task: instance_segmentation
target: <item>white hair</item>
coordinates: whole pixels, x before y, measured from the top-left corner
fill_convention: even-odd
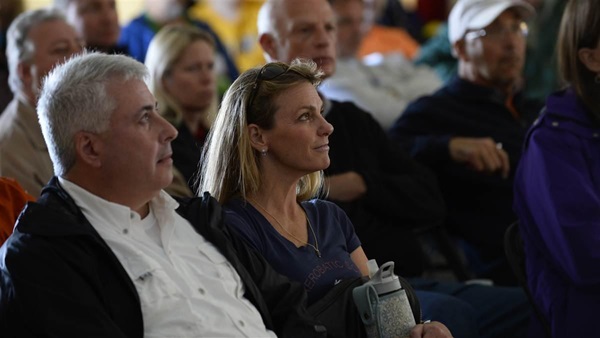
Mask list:
[[[9,83],[11,90],[15,93],[19,92],[24,85],[18,75],[18,63],[30,61],[33,55],[35,48],[34,44],[29,40],[28,36],[31,29],[40,24],[45,22],[58,20],[66,22],[65,16],[60,10],[52,8],[41,8],[43,9],[32,10],[24,12],[17,16],[11,24],[7,32],[7,44],[6,53],[9,70]]]
[[[107,94],[107,88],[112,81],[127,81],[133,79],[147,82],[149,76],[146,67],[141,63],[129,57],[121,55],[108,55],[100,53],[83,53],[72,57],[63,64],[55,67],[44,80],[37,108],[39,121],[54,167],[55,176],[64,176],[74,164],[76,159],[76,151],[74,143],[74,135],[80,131],[99,133],[108,130],[110,118],[117,105],[116,100]]]
[[[269,34],[275,39],[279,39],[279,33],[277,29],[280,25],[278,23],[279,18],[278,15],[281,15],[282,10],[281,7],[286,5],[282,1],[276,0],[266,0],[261,7],[258,13],[257,18],[257,23],[258,35],[259,37],[264,34]],[[262,52],[266,60],[269,62],[276,61],[265,51]]]

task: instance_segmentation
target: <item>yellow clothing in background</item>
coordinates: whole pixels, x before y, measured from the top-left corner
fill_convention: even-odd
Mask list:
[[[190,9],[189,14],[192,18],[196,18],[204,21],[209,24],[221,39],[234,59],[240,72],[265,63],[261,48],[258,43],[257,20],[257,14],[264,0],[227,0],[230,6],[234,6],[234,10],[228,11],[229,15],[222,15],[215,7],[224,5],[216,2],[225,0],[208,0],[199,2]]]

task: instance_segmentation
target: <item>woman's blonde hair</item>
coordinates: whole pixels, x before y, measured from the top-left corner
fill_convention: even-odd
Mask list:
[[[559,70],[563,80],[568,84],[570,84],[578,96],[592,113],[592,117],[596,122],[600,123],[600,83],[596,83],[596,77],[600,75],[592,72],[581,62],[578,52],[581,48],[597,48],[600,42],[600,1],[596,0],[570,0],[566,7],[562,18],[557,46]]]
[[[148,87],[155,97],[158,103],[159,113],[175,126],[179,125],[183,118],[183,111],[181,107],[177,102],[166,90],[163,84],[163,80],[168,76],[175,63],[177,63],[184,52],[191,44],[197,41],[205,41],[214,51],[215,45],[214,39],[206,32],[196,27],[185,24],[178,24],[176,25],[168,25],[162,28],[153,38],[149,46],[145,61],[151,77]],[[211,107],[215,112],[217,105],[217,97],[216,94]]]
[[[221,203],[227,203],[232,197],[239,196],[245,199],[248,195],[257,192],[262,182],[259,165],[259,154],[251,145],[247,126],[252,123],[267,131],[274,126],[274,115],[279,108],[275,103],[276,97],[297,84],[307,82],[317,87],[324,75],[313,61],[295,60],[289,65],[278,62],[267,63],[264,67],[251,69],[243,73],[231,86],[225,95],[215,122],[208,136],[201,159],[201,172],[199,180],[199,193],[207,191]],[[305,200],[317,195],[322,187],[324,173],[320,171],[302,176],[297,187],[297,200]],[[265,71],[274,67],[280,67],[280,72],[272,78],[267,78]]]

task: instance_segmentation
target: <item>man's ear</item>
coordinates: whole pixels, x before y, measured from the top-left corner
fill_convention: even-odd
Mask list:
[[[33,66],[26,62],[19,62],[17,66],[17,74],[23,85],[23,88],[31,88],[33,81],[32,68]]]
[[[101,167],[102,163],[102,158],[103,142],[101,138],[96,134],[84,131],[80,131],[75,134],[74,140],[76,155],[77,158],[84,163],[89,166],[97,168]]]
[[[248,130],[250,141],[252,147],[259,152],[261,152],[266,149],[268,149],[268,143],[265,135],[260,127],[255,124],[248,124]]]
[[[465,40],[461,39],[457,41],[452,45],[452,54],[460,60],[469,61],[469,57],[467,52],[466,51],[466,47]]]
[[[580,61],[593,73],[600,74],[600,50],[596,49],[586,48],[582,48],[578,50],[578,56]]]
[[[273,60],[277,60],[277,45],[275,39],[272,34],[268,33],[264,33],[260,35],[259,40],[261,47],[265,53],[269,55],[269,57]]]

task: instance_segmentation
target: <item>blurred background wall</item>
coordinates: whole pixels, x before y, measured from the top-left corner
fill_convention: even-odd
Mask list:
[[[121,24],[125,24],[135,16],[139,14],[142,10],[143,4],[143,0],[116,0],[117,5],[118,9],[119,17]],[[24,5],[26,9],[34,9],[50,5],[53,0],[24,0]]]

